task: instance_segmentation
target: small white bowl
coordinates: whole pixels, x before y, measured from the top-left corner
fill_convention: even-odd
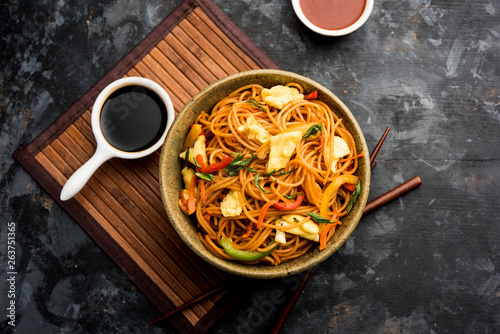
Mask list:
[[[335,30],[326,29],[319,27],[311,22],[304,14],[298,0],[292,0],[292,4],[295,12],[298,17],[308,28],[317,33],[322,35],[329,36],[341,36],[346,35],[353,32],[362,26],[366,22],[369,17],[371,13],[373,8],[374,0],[366,0],[365,8],[360,16],[357,21],[350,25],[344,28]]]

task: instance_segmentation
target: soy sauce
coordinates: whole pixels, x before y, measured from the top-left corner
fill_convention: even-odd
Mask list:
[[[100,116],[100,125],[104,136],[108,143],[120,150],[128,152],[136,152],[144,150],[155,144],[161,137],[165,130],[167,123],[167,113],[166,108],[162,100],[156,93],[149,89],[141,86],[125,86],[112,93],[103,105]]]

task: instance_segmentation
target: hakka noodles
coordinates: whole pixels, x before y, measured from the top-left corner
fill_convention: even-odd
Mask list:
[[[256,263],[274,265],[299,257],[317,245],[322,251],[335,232],[337,226],[352,207],[361,188],[356,172],[359,158],[364,154],[358,154],[354,139],[344,126],[341,119],[324,103],[318,100],[316,91],[304,93],[302,86],[294,82],[283,86],[279,85],[268,89],[256,84],[241,87],[217,103],[209,115],[204,111],[197,117],[185,140],[183,150],[179,155],[185,166],[181,171],[185,187],[181,190],[179,206],[188,215],[195,214],[198,222],[198,236],[210,252],[223,259],[241,261],[251,265]]]

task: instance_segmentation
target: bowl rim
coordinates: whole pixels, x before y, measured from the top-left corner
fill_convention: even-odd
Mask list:
[[[179,236],[189,247],[194,253],[213,266],[231,274],[248,278],[271,279],[294,275],[314,267],[328,258],[341,247],[350,236],[359,222],[368,198],[370,183],[369,153],[363,133],[353,114],[341,100],[328,89],[320,84],[304,76],[289,71],[266,69],[255,69],[236,73],[216,81],[203,89],[198,93],[183,107],[174,120],[167,135],[160,154],[159,173],[160,193],[169,220]],[[178,198],[169,198],[169,193],[173,194],[167,180],[171,174],[166,166],[176,160],[179,165],[179,159],[170,159],[174,138],[184,133],[177,129],[177,124],[182,121],[180,116],[186,113],[210,91],[225,85],[229,85],[234,81],[254,79],[254,83],[258,83],[258,76],[274,76],[282,78],[284,82],[296,81],[308,84],[317,88],[320,94],[324,94],[329,98],[333,99],[348,117],[350,125],[357,133],[364,155],[361,165],[365,167],[357,174],[364,177],[364,183],[355,205],[355,209],[349,213],[349,223],[341,237],[333,243],[329,242],[326,248],[321,251],[317,251],[317,247],[300,257],[276,266],[264,265],[253,265],[243,264],[236,261],[228,261],[215,256],[202,244],[198,237],[188,236],[183,230],[183,222],[177,221],[175,213],[182,213],[182,220],[194,221],[181,211],[178,205]],[[228,95],[232,91],[226,91],[223,97]]]
[[[297,16],[303,24],[311,30],[319,34],[332,37],[339,36],[343,36],[351,33],[363,26],[370,16],[373,9],[374,0],[365,0],[365,7],[361,15],[355,22],[348,26],[344,28],[340,29],[325,29],[318,26],[311,22],[304,14],[300,5],[300,0],[292,0],[292,5],[295,12]]]

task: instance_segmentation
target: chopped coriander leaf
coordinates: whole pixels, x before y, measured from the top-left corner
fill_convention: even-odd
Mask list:
[[[244,101],[247,102],[254,106],[259,108],[260,109],[264,112],[265,112],[264,108],[260,105],[258,101],[252,98],[251,99]]]
[[[303,140],[307,139],[312,136],[313,136],[322,131],[322,124],[318,124],[311,126],[304,134],[302,137]]]
[[[264,174],[267,176],[272,176],[279,177],[283,175],[291,173],[297,170],[299,168],[294,169],[289,171],[284,172],[280,172],[277,174],[276,174],[277,172],[278,171],[274,170],[271,172]],[[275,173],[276,175],[274,175]]]
[[[287,174],[291,173],[297,170],[298,168],[285,172],[281,172],[274,176],[277,177]]]
[[[254,160],[254,158],[248,158],[244,160],[241,159],[245,158],[243,154],[239,154],[238,156],[234,158],[232,162],[227,166],[226,166],[224,170],[230,175],[228,176],[236,176],[242,168],[247,166],[250,162]]]

